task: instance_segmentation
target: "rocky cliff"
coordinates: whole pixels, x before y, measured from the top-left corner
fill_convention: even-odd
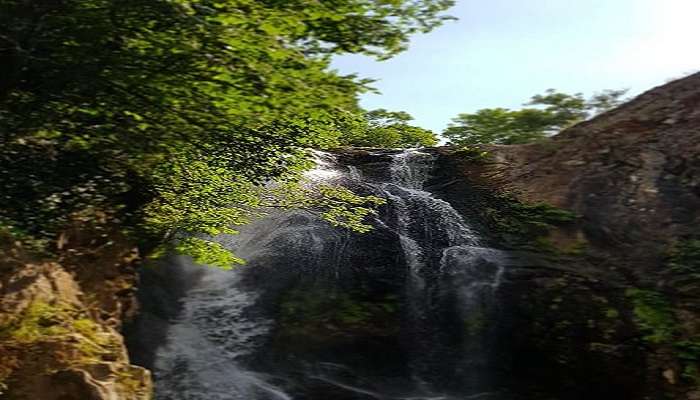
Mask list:
[[[526,382],[550,377],[560,393],[568,393],[585,384],[590,390],[583,398],[700,399],[700,223],[700,74],[696,74],[647,92],[621,107],[573,127],[544,142],[515,146],[486,146],[476,149],[441,148],[441,172],[435,184],[450,201],[459,204],[492,233],[496,242],[522,252],[525,266],[511,269],[503,295],[511,313],[509,330],[514,333],[505,339],[517,358],[513,360],[515,376]]]
[[[151,392],[150,373],[145,369],[131,365],[120,330],[123,321],[136,311],[133,297],[136,275],[132,265],[138,259],[136,251],[116,233],[77,229],[62,235],[59,247],[63,248],[61,257],[51,262],[28,255],[18,243],[8,242],[9,237],[3,237],[0,259],[0,398],[11,400],[130,400],[149,399]]]

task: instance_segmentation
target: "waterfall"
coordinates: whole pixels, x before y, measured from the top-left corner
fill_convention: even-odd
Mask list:
[[[380,191],[389,202],[396,215],[397,232],[404,252],[408,271],[405,289],[407,302],[406,315],[408,322],[404,331],[412,336],[411,340],[415,350],[410,358],[413,377],[422,383],[424,377],[429,378],[431,373],[444,367],[445,354],[455,350],[449,347],[438,350],[433,339],[443,336],[444,316],[439,309],[444,306],[444,294],[452,289],[446,282],[459,285],[455,293],[458,301],[450,305],[458,307],[462,318],[467,321],[473,313],[482,311],[479,302],[498,286],[503,272],[501,253],[497,250],[480,247],[478,238],[460,214],[447,202],[438,198],[423,188],[433,168],[434,156],[418,150],[407,150],[392,156],[390,182],[379,184]],[[476,357],[472,352],[467,359],[472,363]]]
[[[201,276],[179,301],[177,314],[160,317],[167,319],[163,343],[155,350],[152,366],[156,383],[156,398],[164,400],[279,400],[431,399],[504,398],[490,375],[493,363],[488,354],[488,329],[483,329],[493,308],[491,300],[503,274],[503,252],[485,247],[476,232],[457,210],[425,188],[434,168],[435,155],[414,148],[402,152],[386,151],[369,154],[370,163],[345,164],[332,154],[315,152],[316,167],[306,175],[314,181],[342,184],[360,193],[377,195],[386,199],[371,233],[357,234],[333,227],[305,211],[278,212],[240,228],[240,235],[221,237],[223,243],[248,263],[233,271],[220,271],[193,265],[186,257],[175,258],[168,267],[173,275],[199,269]],[[150,329],[146,318],[144,330]]]

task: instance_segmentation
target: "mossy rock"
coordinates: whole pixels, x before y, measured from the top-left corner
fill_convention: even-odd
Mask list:
[[[87,311],[71,304],[63,303],[49,303],[37,301],[30,304],[16,319],[0,328],[0,352],[4,355],[0,363],[0,394],[5,393],[8,399],[19,398],[33,390],[43,390],[43,386],[62,376],[70,376],[80,384],[90,385],[94,382],[102,381],[116,393],[134,395],[128,398],[141,399],[149,398],[151,389],[148,373],[140,368],[129,365],[123,350],[121,339],[118,333],[92,319]]]
[[[398,334],[398,297],[393,294],[384,294],[377,296],[370,296],[360,291],[345,291],[335,288],[298,287],[287,292],[280,301],[277,334],[277,339],[287,339],[302,338],[310,345],[324,345],[351,340],[358,337],[385,337]]]

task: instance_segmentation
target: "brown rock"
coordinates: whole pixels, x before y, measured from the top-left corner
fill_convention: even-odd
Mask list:
[[[152,386],[150,373],[142,368],[130,365],[123,339],[117,329],[125,313],[123,303],[134,302],[129,296],[116,294],[133,286],[135,279],[133,270],[125,269],[124,264],[110,262],[100,274],[93,273],[81,280],[74,277],[84,271],[78,259],[71,259],[73,273],[56,262],[29,262],[24,264],[13,262],[11,267],[0,268],[4,272],[0,277],[0,395],[10,400],[144,400],[151,398]],[[124,251],[113,249],[108,253],[91,257],[105,263],[109,257],[131,253],[131,249]],[[103,277],[107,274],[113,274],[101,287],[96,280]],[[105,314],[109,316],[109,321],[100,317]],[[96,270],[102,267],[92,265]]]

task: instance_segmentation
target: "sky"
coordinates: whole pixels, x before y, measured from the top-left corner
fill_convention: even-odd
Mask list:
[[[333,66],[342,73],[354,73],[377,80],[373,85],[381,94],[364,94],[360,100],[365,109],[385,108],[394,111],[406,111],[415,117],[414,124],[440,133],[456,115],[492,107],[519,108],[533,95],[552,87],[568,93],[583,92],[586,96],[605,89],[630,88],[630,94],[635,95],[671,80],[700,70],[700,0],[456,0],[457,4],[448,13],[458,18],[427,34],[414,36],[407,51],[387,61],[379,62],[365,56],[345,56],[335,59]]]

